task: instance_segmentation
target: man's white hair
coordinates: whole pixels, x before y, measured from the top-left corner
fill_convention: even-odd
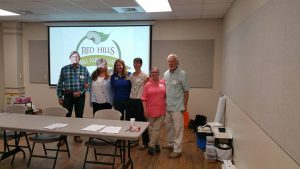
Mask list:
[[[178,63],[179,59],[178,61],[178,56],[175,54],[169,54],[167,58],[167,59],[172,58],[174,58]]]

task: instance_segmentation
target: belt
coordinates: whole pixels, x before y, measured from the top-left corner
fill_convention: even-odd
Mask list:
[[[65,88],[64,93],[65,94],[72,94],[77,91],[67,90]]]

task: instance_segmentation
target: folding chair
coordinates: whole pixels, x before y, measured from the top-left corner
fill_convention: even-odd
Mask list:
[[[68,153],[68,157],[70,158],[70,154],[67,139],[67,137],[63,135],[45,134],[39,133],[34,136],[29,138],[29,140],[33,142],[32,150],[31,153],[27,166],[29,167],[31,160],[32,157],[54,159],[53,169],[55,168],[56,163],[58,155],[58,152],[66,152]],[[42,115],[49,116],[61,116],[65,117],[68,112],[67,109],[66,109],[62,107],[52,107],[44,109]],[[39,155],[32,153],[34,152],[35,144],[38,143],[42,144],[44,151],[44,155]],[[56,149],[52,148],[46,148],[46,146],[45,144],[51,143],[55,143],[56,142],[57,143],[57,147]],[[56,152],[55,156],[48,156],[47,151],[54,151]],[[60,149],[63,141],[64,142],[66,143],[66,149]]]
[[[122,162],[121,146],[119,141],[115,139],[111,140],[99,138],[96,138],[90,137],[88,141],[86,143],[85,141],[86,148],[87,146],[84,162],[83,169],[85,168],[86,163],[94,164],[111,165],[113,169],[115,164],[115,159],[116,157],[120,157]],[[121,114],[119,111],[112,109],[105,109],[103,110],[99,110],[95,112],[94,118],[97,119],[105,119],[116,120],[120,120]],[[112,145],[114,149],[114,153],[113,154],[105,153],[101,153],[96,151],[96,149],[98,149],[104,146],[110,146],[108,145]],[[97,159],[97,156],[109,156],[113,158],[112,162],[100,161]],[[94,150],[94,155],[95,159],[94,161],[90,161],[87,159],[89,150],[89,148],[93,148]],[[120,150],[120,154],[117,154],[117,148],[119,148]]]
[[[1,138],[4,142],[4,152],[0,152],[4,154],[2,157],[2,159],[3,159],[10,155],[8,152],[11,152],[10,148],[12,147],[16,148],[26,148],[30,151],[28,152],[31,153],[31,149],[26,132],[20,132],[9,130],[1,130],[0,135],[0,140]],[[4,112],[10,113],[25,114],[28,109],[26,106],[22,105],[19,105],[15,104],[17,105],[9,105],[4,108]],[[21,137],[25,137],[26,143],[28,145],[19,145],[19,144]],[[15,158],[15,154],[13,154],[13,158],[12,159],[11,164],[13,164]],[[14,140],[14,144],[9,144],[9,141],[13,140]],[[21,150],[23,154],[23,158],[25,158],[25,152],[21,149]]]

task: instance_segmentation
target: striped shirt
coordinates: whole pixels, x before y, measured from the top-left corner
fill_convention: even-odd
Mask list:
[[[68,65],[67,65],[62,68],[61,71],[57,87],[57,94],[58,98],[62,98],[63,94],[63,90],[66,90],[74,92],[80,91],[82,95],[84,93],[89,89],[85,88],[85,83],[91,84],[91,80],[89,74],[89,73],[86,67],[79,64],[75,69],[72,65],[72,64]]]

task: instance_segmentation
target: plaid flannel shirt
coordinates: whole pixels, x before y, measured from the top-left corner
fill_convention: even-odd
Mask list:
[[[81,93],[82,94],[89,90],[85,86],[85,84],[88,83],[90,87],[91,81],[90,76],[88,71],[86,67],[79,64],[78,65],[75,69],[72,65],[72,64],[62,67],[60,75],[58,82],[57,89],[57,94],[58,98],[62,98],[63,94],[64,95],[63,91],[66,90],[75,92],[80,91]]]

